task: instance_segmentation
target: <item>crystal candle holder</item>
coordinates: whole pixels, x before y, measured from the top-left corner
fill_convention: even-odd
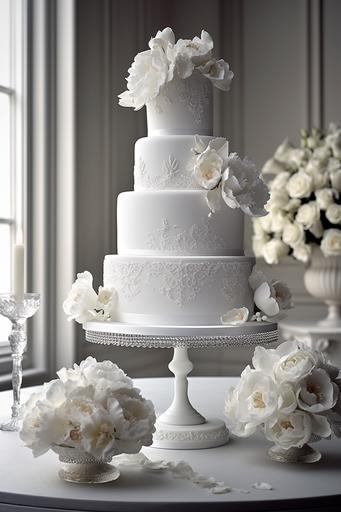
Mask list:
[[[12,383],[13,397],[12,414],[9,421],[0,425],[0,430],[11,431],[19,431],[20,394],[22,381],[22,363],[23,355],[26,350],[27,344],[27,338],[24,325],[27,319],[35,314],[39,308],[40,304],[40,295],[37,293],[25,293],[21,300],[17,301],[15,295],[9,294],[0,294],[0,314],[8,318],[12,324],[12,328],[8,338],[10,345],[13,363],[12,374]]]

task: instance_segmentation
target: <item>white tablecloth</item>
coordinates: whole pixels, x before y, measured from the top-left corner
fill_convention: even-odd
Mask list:
[[[178,510],[212,511],[283,510],[311,509],[315,507],[322,511],[337,510],[341,503],[341,440],[321,441],[317,446],[323,454],[323,460],[313,465],[294,465],[275,463],[267,459],[266,452],[269,445],[261,436],[245,439],[232,438],[229,444],[223,447],[205,450],[178,451],[147,448],[143,451],[150,459],[185,460],[190,463],[194,470],[208,476],[212,476],[235,487],[251,489],[249,494],[232,493],[214,496],[208,490],[195,487],[188,481],[173,479],[169,473],[156,474],[130,468],[121,468],[121,476],[117,481],[96,486],[64,483],[57,475],[60,464],[55,454],[51,452],[35,460],[30,450],[24,447],[16,433],[0,432],[0,512],[24,512],[61,510],[68,511],[158,511],[163,512]],[[236,379],[218,377],[214,378],[189,378],[190,395],[194,406],[207,416],[223,417],[222,410],[227,389]],[[169,405],[172,393],[172,378],[156,379],[136,379],[135,384],[142,389],[144,395],[154,401],[159,413]],[[0,413],[2,417],[9,408],[11,395],[3,391],[0,395]],[[273,485],[274,491],[263,491],[252,489],[252,483],[265,481]],[[30,394],[31,389],[23,389],[23,400]]]

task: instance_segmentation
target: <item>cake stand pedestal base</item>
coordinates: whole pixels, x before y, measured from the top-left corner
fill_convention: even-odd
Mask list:
[[[216,419],[208,419],[204,421],[206,422],[199,425],[174,425],[164,424],[158,420],[156,423],[156,431],[153,437],[153,443],[152,447],[166,449],[196,449],[211,448],[221,446],[227,443],[229,439],[229,433],[224,421]]]

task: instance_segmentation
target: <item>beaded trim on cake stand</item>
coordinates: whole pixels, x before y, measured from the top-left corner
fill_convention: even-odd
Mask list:
[[[243,327],[236,327],[218,326],[210,328],[200,326],[187,328],[182,326],[176,328],[132,325],[115,322],[90,322],[84,325],[87,341],[95,344],[148,348],[174,348],[173,358],[168,367],[174,375],[174,396],[170,407],[158,418],[152,446],[157,448],[178,449],[196,449],[216,447],[226,444],[229,439],[229,434],[224,421],[217,419],[205,418],[191,404],[188,395],[188,375],[193,369],[193,365],[188,356],[188,348],[221,347],[267,344],[278,341],[277,323],[248,323]]]

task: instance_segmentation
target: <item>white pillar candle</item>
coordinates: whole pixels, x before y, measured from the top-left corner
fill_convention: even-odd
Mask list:
[[[25,255],[25,250],[23,244],[14,244],[13,257],[13,293],[17,302],[21,301],[23,299],[24,293],[25,273],[24,275]]]

